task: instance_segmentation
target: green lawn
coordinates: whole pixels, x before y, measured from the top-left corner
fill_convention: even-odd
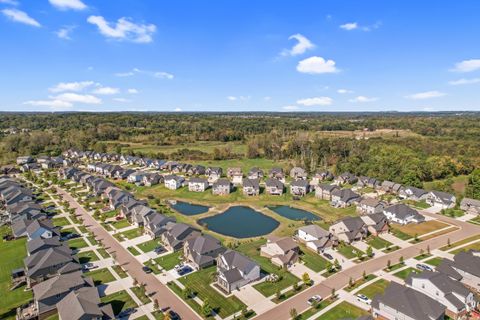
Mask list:
[[[377,277],[373,274],[368,274],[364,279],[363,277],[353,283],[353,286],[349,287],[350,286],[345,287],[345,290],[349,292],[354,290],[360,286],[376,278]]]
[[[130,226],[130,224],[127,219],[124,219],[110,223],[110,225],[117,229],[122,229]]]
[[[348,259],[356,258],[357,256],[356,252],[360,251],[363,255],[364,254],[362,251],[350,245],[346,244],[340,244],[337,248],[338,252],[344,256]]]
[[[88,246],[84,239],[80,238],[78,238],[74,239],[68,240],[68,244],[71,249],[73,250],[77,250]]]
[[[378,279],[378,280],[364,288],[359,291],[358,290],[358,294],[363,294],[369,298],[372,299],[377,294],[383,293],[386,288],[389,284],[390,282],[387,280],[382,279]]]
[[[398,272],[393,274],[395,276],[404,280],[408,279],[407,278],[412,272],[417,273],[420,271],[412,267],[408,267]]]
[[[432,256],[433,255],[426,253],[424,253],[419,255],[413,258],[417,259],[415,260],[422,260]]]
[[[71,224],[69,220],[65,217],[58,217],[60,218],[56,218],[52,219],[53,225],[56,226],[61,227],[66,225],[70,225]]]
[[[430,259],[424,262],[428,264],[436,267],[440,265],[443,260],[444,259],[439,257],[435,257],[431,259]]]
[[[114,234],[114,236],[117,240],[121,241],[124,241],[124,238],[131,239],[129,240],[142,236],[143,234],[143,229],[139,228],[135,228],[135,229],[128,230],[121,233],[118,233]]]
[[[477,250],[477,251],[480,250],[480,242],[477,242],[470,244],[466,246],[459,248],[456,249],[449,252],[449,253],[454,254],[456,254],[462,251]]]
[[[465,213],[463,210],[452,208],[448,209],[445,209],[440,212],[443,215],[455,218],[461,217],[466,214]]]
[[[116,279],[115,278],[110,271],[106,268],[101,268],[103,269],[98,269],[85,273],[86,276],[92,277],[96,286],[110,282],[114,281]]]
[[[367,241],[367,244],[371,246],[376,249],[380,250],[390,246],[393,244],[390,242],[379,237],[372,237],[371,239]]]
[[[258,240],[247,242],[242,243],[237,247],[235,249],[256,261],[260,266],[262,270],[262,273],[270,274],[274,273],[281,277],[281,280],[275,283],[271,283],[263,282],[255,285],[254,288],[267,297],[275,294],[278,290],[282,290],[293,285],[295,283],[301,280],[295,276],[287,271],[280,268],[272,264],[268,258],[260,256],[259,251],[260,246],[266,243],[266,239],[258,239]]]
[[[114,265],[113,267],[112,265],[112,268],[117,274],[120,278],[124,278],[128,277],[128,274],[124,271],[122,267],[118,265]]]
[[[155,262],[159,265],[164,269],[168,271],[169,270],[173,269],[179,262],[181,262],[180,258],[181,258],[183,254],[183,253],[184,252],[181,250],[174,252],[160,257],[155,259]]]
[[[214,310],[223,318],[227,317],[235,312],[242,310],[246,306],[237,298],[233,296],[227,298],[211,287],[210,284],[214,277],[216,271],[216,267],[208,267],[210,268],[203,269],[181,278],[179,280],[183,285],[189,288],[202,300],[208,299],[209,302]]]
[[[396,245],[392,246],[390,246],[386,248],[383,250],[382,251],[382,252],[387,253],[389,253],[397,250],[401,248],[400,247]]]
[[[452,245],[448,246],[445,246],[440,248],[440,250],[445,251],[447,251],[451,249],[465,244],[480,239],[480,234],[478,234],[473,236],[472,236],[456,242],[450,244]]]
[[[97,250],[101,257],[105,259],[109,258],[110,256],[107,251],[103,248],[98,248]]]
[[[398,238],[402,240],[408,240],[412,238],[413,237],[399,230],[392,227],[390,230],[391,233]]]
[[[158,239],[154,239],[137,245],[138,248],[145,253],[152,251],[157,247],[160,246],[160,242]]]
[[[325,269],[327,264],[327,260],[322,257],[318,254],[302,246],[301,251],[302,249],[302,255],[301,253],[300,258],[308,268],[316,272],[319,272]]]
[[[24,287],[20,287],[13,291],[9,290],[11,282],[11,270],[18,268],[23,267],[23,259],[26,255],[26,238],[15,240],[6,242],[0,239],[0,252],[2,257],[0,260],[0,293],[3,298],[0,301],[0,319],[15,319],[16,309],[19,306],[29,301],[32,297],[32,291],[24,291]],[[10,229],[7,227],[1,227],[0,231],[2,237]]]
[[[139,287],[132,287],[131,289],[139,300],[143,303],[141,304],[147,304],[151,302],[150,298],[149,298],[143,290]]]
[[[101,298],[101,302],[104,304],[111,304],[115,315],[117,315],[123,310],[130,308],[138,307],[138,306],[128,293],[123,290],[118,292],[105,296]]]
[[[353,305],[344,301],[339,304],[327,312],[320,316],[317,320],[336,320],[340,319],[349,318],[355,319],[364,315],[368,315],[368,312]]]
[[[296,320],[306,320],[313,316],[313,315],[317,313],[331,304],[336,300],[329,299],[325,299],[315,306],[308,309],[304,312],[299,315],[298,316]]]
[[[95,252],[90,250],[91,251],[86,251],[78,253],[77,256],[79,259],[80,263],[85,263],[94,261],[98,261],[99,259]]]
[[[127,250],[135,256],[141,255],[140,254],[140,253],[135,247],[131,246],[132,247],[127,247]]]

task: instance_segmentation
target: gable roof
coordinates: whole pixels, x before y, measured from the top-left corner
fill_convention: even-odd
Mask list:
[[[304,226],[298,229],[299,230],[301,230],[307,234],[308,234],[318,239],[325,237],[329,237],[330,233],[330,232],[324,229],[317,225],[313,224],[305,226]]]

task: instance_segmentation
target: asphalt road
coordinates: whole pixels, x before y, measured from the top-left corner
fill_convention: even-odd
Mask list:
[[[160,308],[170,308],[180,315],[181,319],[188,320],[201,319],[188,305],[171,291],[152,274],[146,274],[142,269],[143,265],[139,262],[111,235],[71,196],[64,190],[57,188],[59,193],[69,202],[71,207],[76,209],[76,213],[82,216],[85,227],[94,234],[96,239],[102,241],[107,251],[115,254],[116,261],[124,268],[126,272],[140,283],[146,283],[146,292],[153,293],[153,299],[157,299]]]
[[[359,279],[362,275],[364,271],[369,274],[385,268],[389,259],[393,265],[397,263],[402,255],[405,260],[419,255],[422,248],[425,252],[428,245],[432,251],[448,244],[448,238],[452,243],[480,233],[480,227],[466,222],[462,222],[451,218],[426,212],[421,213],[425,215],[434,217],[439,220],[456,226],[461,228],[453,232],[420,242],[409,247],[398,250],[384,256],[380,257],[360,263],[350,268],[335,274],[323,281],[298,294],[264,313],[255,317],[256,320],[274,320],[290,319],[290,310],[294,308],[300,313],[308,309],[307,299],[314,295],[320,295],[327,298],[331,293],[332,287],[336,290],[340,290],[348,284],[350,277],[354,279]]]

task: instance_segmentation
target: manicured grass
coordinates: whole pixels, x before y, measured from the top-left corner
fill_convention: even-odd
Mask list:
[[[107,251],[103,248],[98,248],[97,250],[101,257],[104,259],[110,258],[110,256]]]
[[[164,318],[164,314],[160,311],[156,311],[152,312],[153,317],[157,320],[163,320]]]
[[[202,309],[200,305],[191,297],[187,298],[184,296],[183,291],[175,282],[171,281],[167,283],[168,287],[178,296],[182,298],[188,305],[200,315],[202,315]],[[207,317],[202,317],[205,318]]]
[[[0,300],[0,319],[15,319],[16,309],[19,306],[29,301],[32,297],[32,291],[24,291],[24,287],[17,288],[13,291],[9,290],[11,283],[11,270],[18,268],[23,267],[23,259],[26,255],[26,238],[8,241],[0,240],[0,252],[2,257],[0,260],[0,295],[3,297]],[[0,228],[1,237],[8,232],[9,228],[5,226]]]
[[[393,274],[395,276],[404,280],[408,279],[407,278],[412,272],[417,273],[420,271],[412,267],[408,267],[408,268],[402,270],[398,272]]]
[[[480,250],[480,242],[476,242],[460,248],[458,248],[449,252],[449,253],[454,254],[456,254],[462,251],[477,250],[477,251]]]
[[[302,255],[301,253],[300,258],[308,268],[316,272],[319,272],[325,269],[327,265],[328,261],[322,257],[318,254],[302,246],[301,251],[302,249]]]
[[[122,229],[130,226],[130,223],[125,219],[121,219],[123,220],[116,221],[111,223],[110,225],[117,229]]]
[[[307,286],[303,284],[302,284],[295,288],[297,289],[293,288],[281,294],[279,298],[276,297],[271,300],[272,301],[277,304],[282,302],[292,297],[298,293],[302,291],[307,288]]]
[[[116,279],[115,278],[110,271],[106,268],[101,268],[103,269],[98,269],[85,273],[86,276],[92,277],[96,286],[110,282],[114,281]]]
[[[61,227],[66,225],[70,225],[71,224],[69,220],[65,217],[58,217],[60,218],[56,218],[52,219],[53,225],[56,226]]]
[[[440,250],[445,251],[447,251],[451,249],[462,245],[480,239],[480,234],[479,234],[472,236],[459,241],[453,243],[449,246],[445,246],[440,248]]]
[[[87,228],[83,225],[80,225],[76,227],[80,230],[80,232],[83,234],[88,234],[88,232]]]
[[[80,238],[78,238],[74,239],[68,240],[68,244],[71,249],[73,250],[77,250],[88,246],[84,239]]]
[[[172,269],[181,261],[180,258],[182,255],[182,249],[178,251],[174,252],[160,257],[155,259],[155,262],[167,271]]]
[[[150,298],[148,297],[144,291],[139,287],[132,287],[131,289],[139,300],[143,303],[141,304],[147,304],[151,302]]]
[[[70,228],[62,229],[61,232],[61,236],[65,236],[69,234],[76,233],[78,232],[73,228],[71,226]]]
[[[143,234],[143,229],[139,228],[135,228],[135,229],[128,230],[121,233],[114,234],[114,236],[117,240],[122,241],[124,241],[124,238],[131,239],[129,240],[142,236]]]
[[[112,231],[113,229],[109,223],[101,223],[102,226],[108,231]]]
[[[161,273],[161,269],[157,263],[156,263],[151,259],[144,263],[144,265],[149,267],[151,268],[153,273],[155,274],[159,274]]]
[[[132,247],[128,247],[127,250],[135,256],[141,255],[140,254],[140,253],[135,247],[131,246]]]
[[[430,259],[424,262],[428,264],[436,267],[440,265],[443,260],[444,259],[439,257],[435,257],[431,259]]]
[[[160,241],[155,239],[142,243],[137,245],[138,248],[145,253],[152,251],[159,246],[160,246]]]
[[[129,294],[124,290],[111,294],[101,298],[101,302],[104,304],[111,304],[115,315],[117,315],[122,311],[128,308],[133,308],[138,306]]]
[[[432,233],[428,235],[421,237],[420,240],[424,241],[429,239],[437,237],[441,235],[445,234],[458,230],[458,228],[453,226],[448,228],[441,230],[437,232]]]
[[[88,236],[87,238],[93,247],[94,246],[98,244],[98,243],[94,236],[92,235]]]
[[[331,304],[336,300],[329,299],[325,299],[319,303],[314,307],[312,307],[307,310],[299,315],[298,316],[295,320],[306,320],[313,316],[313,315],[317,313]]]
[[[389,253],[397,250],[401,248],[400,247],[396,245],[392,246],[390,246],[386,248],[383,250],[382,251],[382,252],[387,253]]]
[[[383,270],[387,272],[391,272],[401,268],[405,266],[405,264],[403,263],[399,263],[397,264],[391,265],[390,268],[384,268]]]
[[[353,286],[349,287],[350,286],[345,287],[345,290],[349,292],[354,290],[360,286],[376,278],[377,277],[373,274],[368,274],[364,279],[363,277],[353,283]]]
[[[383,279],[378,279],[378,280],[364,288],[359,291],[358,290],[358,294],[363,294],[369,298],[372,299],[377,294],[383,293],[387,286],[391,283],[387,280]]]
[[[357,252],[359,251],[363,254],[361,255],[365,254],[360,250],[350,245],[346,244],[340,244],[337,248],[338,252],[344,256],[348,259],[352,259],[357,257]]]
[[[421,209],[426,209],[430,207],[430,205],[425,202],[427,201],[423,200],[419,201],[411,200],[402,200],[401,202],[411,206],[414,207]]]
[[[425,253],[420,255],[419,255],[415,257],[413,257],[417,260],[422,260],[432,256],[431,254]]]
[[[271,296],[277,292],[278,290],[282,290],[300,281],[300,279],[295,276],[287,271],[280,268],[272,264],[268,258],[260,256],[259,251],[260,246],[266,243],[266,239],[258,239],[258,240],[247,242],[242,243],[237,247],[235,249],[249,257],[258,263],[261,267],[262,273],[271,274],[275,274],[282,278],[279,281],[274,283],[262,282],[255,285],[254,288],[267,297]]]
[[[99,259],[95,252],[90,250],[91,251],[86,251],[78,253],[77,255],[79,259],[80,263],[85,263],[94,261],[98,261]]]
[[[390,242],[379,237],[374,237],[367,241],[367,244],[371,246],[376,249],[380,250],[390,246],[393,244]]]
[[[456,218],[461,217],[466,214],[465,213],[463,210],[452,208],[448,209],[445,209],[440,212],[440,214],[450,217]]]
[[[410,237],[414,237],[416,235],[420,236],[421,235],[441,229],[450,226],[443,222],[436,220],[430,220],[421,223],[415,224],[400,225],[396,224],[392,224],[392,228],[410,236]]]
[[[327,312],[320,316],[317,320],[336,320],[346,318],[350,318],[355,319],[361,316],[369,314],[368,312],[353,305],[344,301],[339,304]]]
[[[412,238],[410,235],[405,233],[400,230],[397,229],[393,227],[391,227],[390,230],[391,233],[398,238],[402,240],[408,240]]]
[[[103,212],[102,215],[103,216],[107,218],[111,218],[115,217],[118,213],[117,210],[110,210],[112,211]]]
[[[113,267],[112,265],[112,268],[117,274],[120,278],[124,278],[128,277],[128,274],[124,271],[122,267],[118,265],[114,265]]]
[[[183,285],[189,288],[202,300],[208,299],[209,302],[214,310],[223,318],[227,317],[235,312],[242,310],[246,306],[237,298],[233,296],[227,298],[211,287],[210,284],[216,272],[216,267],[208,267],[210,268],[203,269],[181,278],[179,280]]]

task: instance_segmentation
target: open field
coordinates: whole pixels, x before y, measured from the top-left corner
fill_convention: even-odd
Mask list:
[[[365,311],[345,301],[344,301],[339,304],[327,312],[320,316],[317,320],[330,320],[347,319],[345,318],[351,319],[355,319],[361,316],[369,314]]]
[[[420,236],[424,234],[448,227],[449,225],[445,223],[435,220],[429,220],[431,221],[426,221],[422,223],[416,224],[400,225],[396,224],[392,224],[392,229],[397,230],[411,237],[415,237],[415,235]]]
[[[468,182],[468,176],[464,175],[460,175],[455,177],[440,180],[436,180],[429,182],[424,182],[424,188],[427,190],[443,190],[445,185],[452,189],[454,193],[458,196],[465,196],[465,189]]]

